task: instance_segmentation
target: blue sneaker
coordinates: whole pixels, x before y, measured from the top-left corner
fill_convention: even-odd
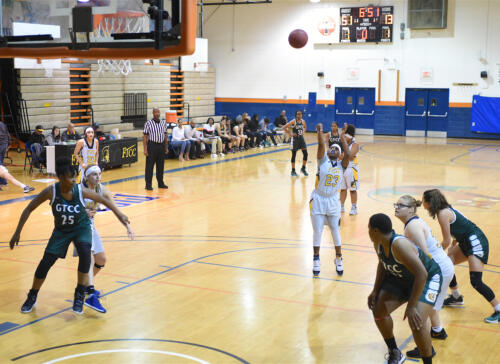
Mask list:
[[[99,297],[96,290],[96,292],[92,294],[85,300],[84,304],[89,307],[97,311],[102,313],[106,313],[107,310],[102,306],[99,300]]]

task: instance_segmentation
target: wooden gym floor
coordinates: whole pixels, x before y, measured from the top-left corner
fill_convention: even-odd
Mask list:
[[[127,241],[124,229],[109,211],[96,216],[96,225],[104,241],[108,262],[95,281],[109,312],[100,314],[86,307],[82,317],[71,312],[71,302],[76,279],[77,260],[70,256],[56,263],[39,295],[37,307],[28,315],[19,312],[53,226],[49,205],[41,206],[30,218],[22,234],[20,246],[11,252],[6,245],[29,198],[12,185],[0,192],[0,361],[26,363],[40,362],[151,363],[238,363],[384,363],[385,346],[365,302],[372,288],[377,260],[367,233],[368,216],[378,212],[394,215],[392,205],[400,195],[409,193],[419,198],[424,190],[433,187],[441,188],[451,203],[482,228],[490,240],[490,263],[484,274],[484,281],[500,295],[500,142],[494,141],[358,136],[362,149],[359,155],[360,171],[359,214],[355,217],[344,214],[341,228],[345,270],[343,277],[337,277],[333,264],[334,251],[329,231],[323,234],[322,271],[317,279],[312,278],[312,234],[308,206],[316,165],[315,134],[308,134],[310,161],[308,165],[309,177],[291,178],[288,147],[268,148],[230,155],[221,160],[206,159],[181,163],[175,160],[166,160],[167,191],[152,191],[144,191],[144,156],[140,155],[138,164],[103,172],[103,179],[122,203],[137,235],[136,241]],[[497,363],[500,356],[500,326],[483,323],[483,318],[492,313],[492,307],[470,286],[467,266],[456,266],[457,278],[466,301],[464,309],[444,308],[441,315],[450,338],[432,343],[437,351],[434,363]],[[414,348],[410,330],[400,309],[393,314],[397,343],[403,351]],[[40,190],[47,186],[46,175],[24,175],[21,167],[8,167],[16,177]],[[439,240],[442,236],[436,223],[421,209],[419,214],[428,222]],[[395,231],[402,232],[403,224],[393,216]],[[24,158],[11,151],[18,165]]]

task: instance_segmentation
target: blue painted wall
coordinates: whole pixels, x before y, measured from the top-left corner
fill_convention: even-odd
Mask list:
[[[251,115],[256,113],[261,117],[268,117],[273,121],[279,115],[282,110],[286,110],[289,121],[291,120],[298,109],[303,110],[304,114],[304,118],[307,122],[307,128],[310,132],[315,130],[315,125],[319,122],[323,123],[325,130],[329,130],[331,122],[335,120],[335,105],[328,105],[318,104],[311,106],[304,104],[262,103],[232,102],[215,102],[215,111],[216,115],[227,115],[232,118],[245,112]],[[382,135],[405,135],[405,106],[376,106],[375,112],[374,133]],[[471,108],[450,108],[449,112],[447,137],[464,138],[500,139],[500,134],[474,133],[470,131]]]

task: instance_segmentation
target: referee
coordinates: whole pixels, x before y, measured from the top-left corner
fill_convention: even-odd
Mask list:
[[[168,153],[168,144],[167,125],[165,121],[160,121],[160,112],[159,108],[153,108],[153,118],[145,123],[144,127],[143,138],[144,155],[146,156],[145,179],[146,184],[145,189],[150,191],[153,190],[152,185],[152,181],[154,165],[156,164],[156,176],[158,184],[158,188],[167,189],[168,187],[163,180],[165,154]]]

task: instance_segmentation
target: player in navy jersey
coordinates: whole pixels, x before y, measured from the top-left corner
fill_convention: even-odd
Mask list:
[[[68,157],[56,161],[56,173],[59,181],[43,190],[39,195],[34,198],[24,210],[20,218],[17,228],[10,241],[10,248],[13,249],[19,242],[22,229],[32,212],[46,201],[50,201],[54,218],[54,229],[43,256],[36,270],[32,287],[24,304],[21,309],[22,314],[31,312],[37,301],[37,295],[50,269],[58,258],[65,258],[69,244],[73,242],[78,252],[79,257],[78,274],[78,283],[74,293],[73,311],[79,314],[83,313],[83,303],[86,286],[88,282],[88,273],[90,268],[92,235],[91,224],[85,208],[84,199],[90,199],[103,204],[112,210],[123,225],[127,226],[129,222],[128,218],[112,203],[106,198],[87,189],[82,189],[80,185],[75,183],[75,172]]]
[[[305,176],[309,176],[306,170],[306,166],[308,158],[308,154],[307,147],[304,137],[307,128],[305,120],[302,119],[303,114],[301,110],[298,110],[295,115],[295,119],[292,120],[284,126],[284,131],[290,136],[291,140],[291,149],[292,153],[291,162],[292,169],[291,176],[296,178],[298,175],[295,170],[295,164],[296,154],[299,149],[302,150],[303,156],[303,161],[301,171]]]

